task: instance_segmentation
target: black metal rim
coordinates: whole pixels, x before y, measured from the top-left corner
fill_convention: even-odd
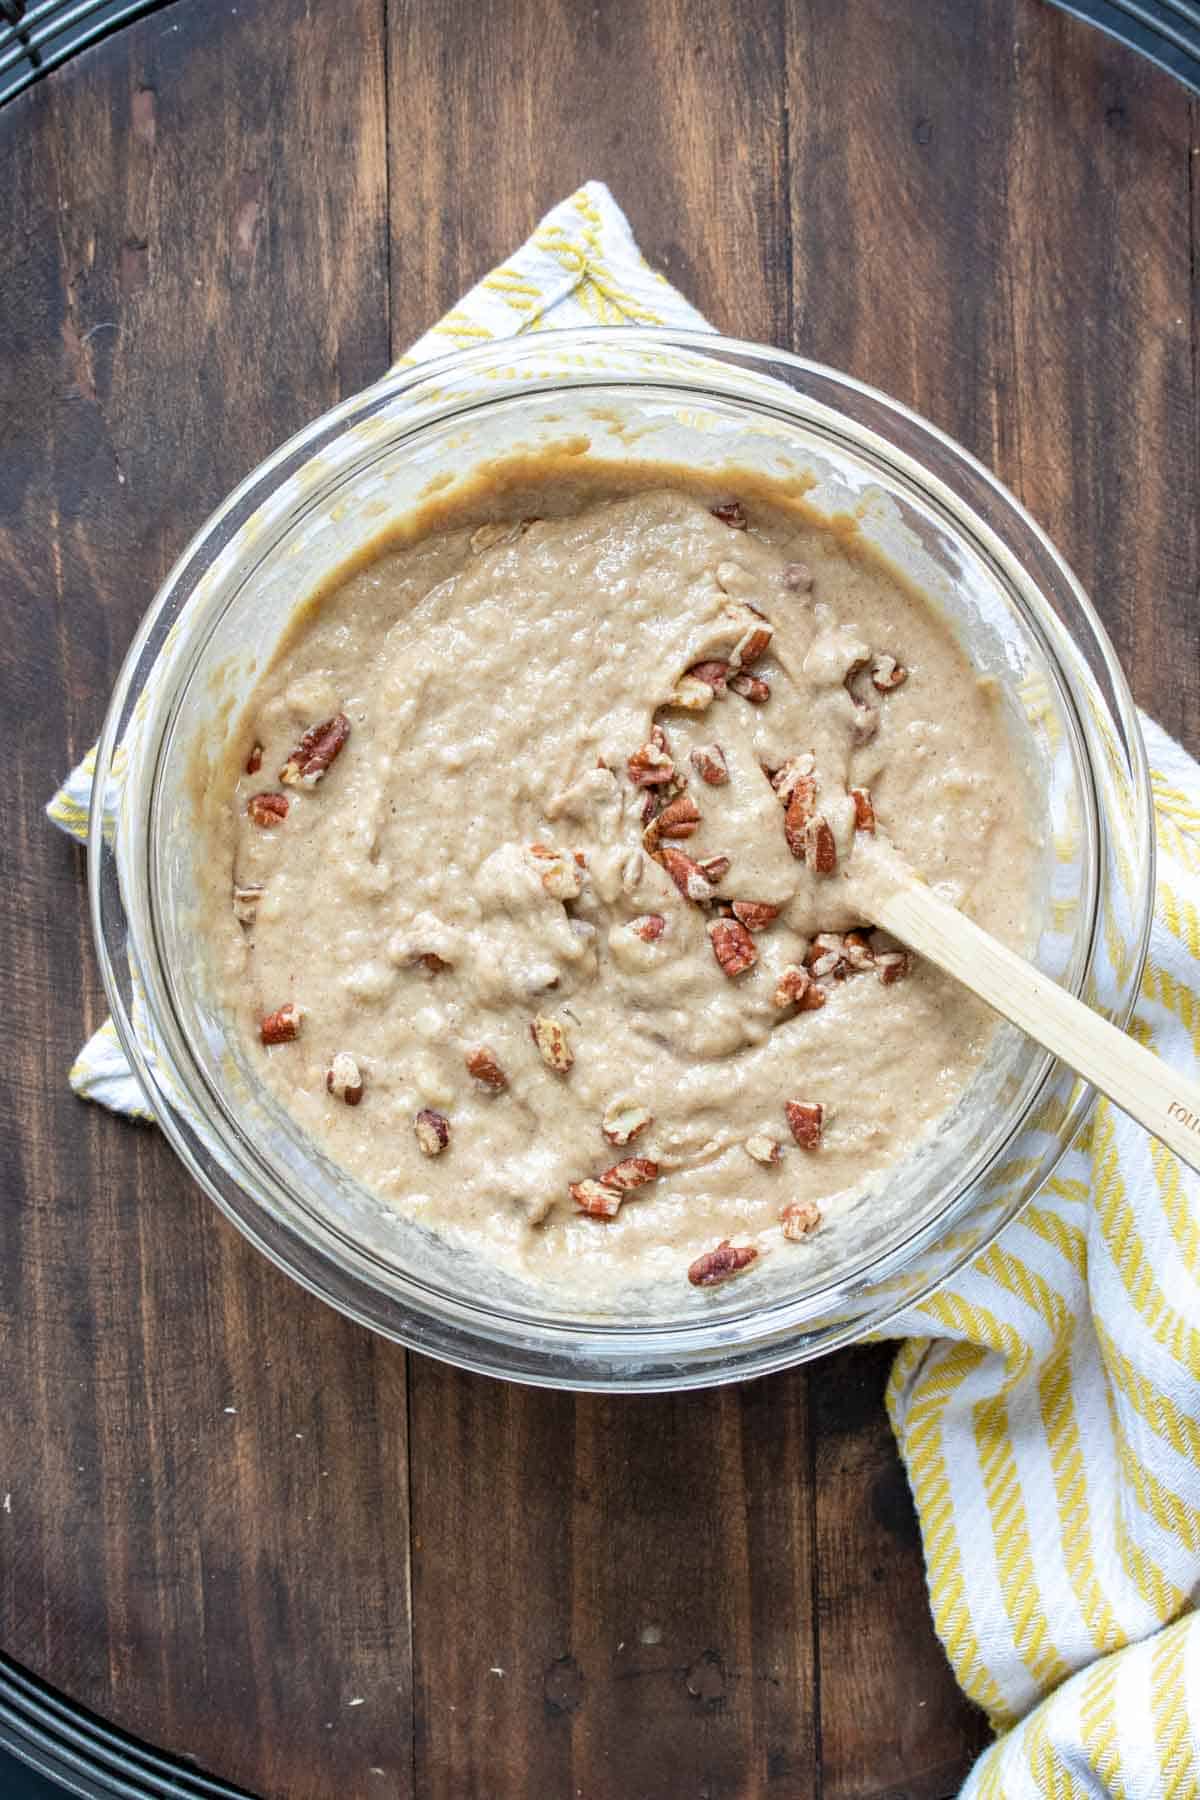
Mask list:
[[[6,1657],[0,1656],[0,1747],[80,1800],[158,1800],[169,1795],[174,1800],[252,1800],[243,1791],[211,1778],[183,1762],[156,1752],[67,1700]]]
[[[1130,46],[1194,90],[1200,92],[1200,7],[1191,0],[1051,0],[1052,4],[1092,24],[1114,38]]]
[[[89,1800],[253,1800],[246,1793],[149,1748],[88,1713],[0,1653],[0,1746],[68,1793]],[[0,105],[83,48],[137,16],[160,8],[164,0],[21,0],[0,0]],[[1200,93],[1200,6],[1188,0],[1050,0],[1136,50]]]
[[[160,8],[169,0],[0,0],[0,105],[89,44],[140,15]],[[1200,93],[1200,5],[1194,0],[1048,0],[1053,4],[1125,43]]]

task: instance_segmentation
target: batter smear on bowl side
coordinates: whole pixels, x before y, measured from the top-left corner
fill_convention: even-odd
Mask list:
[[[203,785],[205,941],[247,1057],[299,1125],[343,1168],[398,1209],[535,1282],[584,1289],[596,1303],[654,1279],[708,1288],[735,1279],[765,1254],[798,1259],[880,1172],[908,1156],[962,1095],[992,1038],[994,1017],[952,982],[873,930],[867,896],[888,844],[1004,941],[1025,948],[1037,851],[1024,766],[997,682],[976,672],[945,619],[863,543],[849,521],[822,521],[796,496],[749,478],[722,486],[675,468],[636,475],[560,457],[498,465],[371,547],[303,605]]]

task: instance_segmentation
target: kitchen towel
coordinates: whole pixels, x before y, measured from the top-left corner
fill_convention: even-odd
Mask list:
[[[889,1329],[907,1336],[889,1381],[888,1408],[919,1511],[934,1622],[962,1687],[985,1709],[1000,1737],[979,1759],[963,1791],[967,1796],[1123,1795],[1133,1800],[1170,1800],[1200,1794],[1200,1625],[1192,1608],[1200,1574],[1200,1180],[1105,1102],[1044,1191],[979,1259]],[[486,277],[400,360],[405,366],[491,339],[573,325],[630,323],[704,329],[707,322],[642,259],[625,218],[603,184],[591,182],[552,210],[513,257]],[[1195,1075],[1200,1054],[1200,767],[1150,721],[1143,720],[1153,778],[1159,869],[1154,938],[1132,1032],[1181,1070]],[[75,1092],[132,1116],[150,1116],[109,1021],[89,1040],[69,1074]],[[89,754],[46,809],[54,823],[84,841],[95,759]]]

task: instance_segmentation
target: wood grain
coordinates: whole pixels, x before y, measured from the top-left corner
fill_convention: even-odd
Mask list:
[[[1196,460],[1190,205],[1192,178],[1190,101],[1173,79],[1085,24],[1030,0],[996,0],[974,7],[868,0],[851,8],[793,0],[787,18],[795,347],[871,382],[926,414],[998,471],[1057,543],[1085,584],[1115,641],[1139,702],[1194,750],[1200,745],[1200,660],[1194,655],[1197,575]],[[846,83],[853,72],[855,129],[845,129]]]
[[[179,548],[229,486],[290,430],[367,380],[584,178],[608,180],[648,254],[723,329],[780,342],[878,383],[949,429],[1014,484],[1090,584],[1145,704],[1198,748],[1193,116],[1171,80],[1038,0],[770,0],[749,13],[733,1],[420,0],[191,0],[144,19],[53,75],[0,113],[0,598],[0,704],[19,721],[0,836],[0,967],[13,1025],[0,1146],[0,1646],[101,1712],[260,1794],[306,1800],[415,1795],[662,1800],[950,1795],[986,1734],[957,1691],[929,1621],[916,1527],[881,1403],[890,1350],[874,1346],[728,1393],[624,1400],[521,1392],[405,1356],[339,1320],[264,1264],[193,1190],[157,1137],[72,1101],[61,1074],[103,1006],[87,941],[78,852],[44,826],[39,809],[66,761],[89,743],[134,621]]]
[[[83,1030],[104,1016],[87,934],[80,853],[47,826],[40,810],[67,763],[88,746],[135,622],[179,549],[230,484],[284,436],[382,367],[388,343],[382,49],[379,6],[354,0],[334,11],[274,0],[248,8],[161,11],[65,68],[2,112],[0,565],[6,625],[0,644],[0,705],[20,730],[0,836],[0,913],[10,1053],[0,1171],[0,1334],[5,1374],[0,1412],[0,1632],[5,1650],[105,1715],[260,1792],[319,1800],[383,1765],[402,1794],[411,1775],[405,1358],[338,1319],[261,1261],[198,1194],[157,1136],[74,1101],[63,1080]]]
[[[598,6],[563,0],[393,0],[389,7],[389,140],[394,350],[397,355],[457,296],[520,243],[547,209],[593,176],[606,181],[624,208],[646,256],[726,331],[778,343],[790,338],[782,15],[779,5],[757,7],[751,30],[735,0],[662,0],[653,6],[618,0]]]
[[[412,1361],[414,1639],[417,1688],[416,1782],[421,1795],[582,1791],[594,1800],[693,1793],[815,1793],[809,1455],[804,1374],[717,1393],[652,1398],[580,1398],[523,1392]]]

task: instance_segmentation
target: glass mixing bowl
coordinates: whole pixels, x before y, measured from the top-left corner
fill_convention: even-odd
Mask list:
[[[534,334],[395,372],[296,435],[242,483],[188,546],[149,610],[123,668],[99,744],[90,846],[91,910],[106,987],[119,1034],[159,1122],[187,1168],[248,1238],[297,1280],[357,1320],[408,1345],[482,1372],[548,1385],[630,1390],[708,1385],[780,1368],[878,1330],[982,1249],[1042,1185],[1088,1113],[1092,1090],[1010,1027],[1000,1028],[989,1057],[939,1131],[887,1174],[886,1199],[861,1202],[848,1230],[817,1234],[804,1258],[769,1257],[726,1288],[636,1289],[619,1315],[596,1313],[504,1274],[403,1216],[335,1167],[258,1084],[210,993],[195,924],[195,834],[187,775],[190,745],[225,729],[266,664],[296,602],[386,524],[495,456],[569,442],[580,456],[807,477],[814,506],[858,518],[859,530],[944,609],[979,667],[999,677],[1021,739],[1046,845],[1033,955],[1042,969],[1122,1026],[1136,996],[1153,908],[1153,843],[1147,770],[1135,710],[1110,644],[1079,584],[1032,520],[984,468],[929,424],[872,389],[786,353],[710,335],[624,329]]]

